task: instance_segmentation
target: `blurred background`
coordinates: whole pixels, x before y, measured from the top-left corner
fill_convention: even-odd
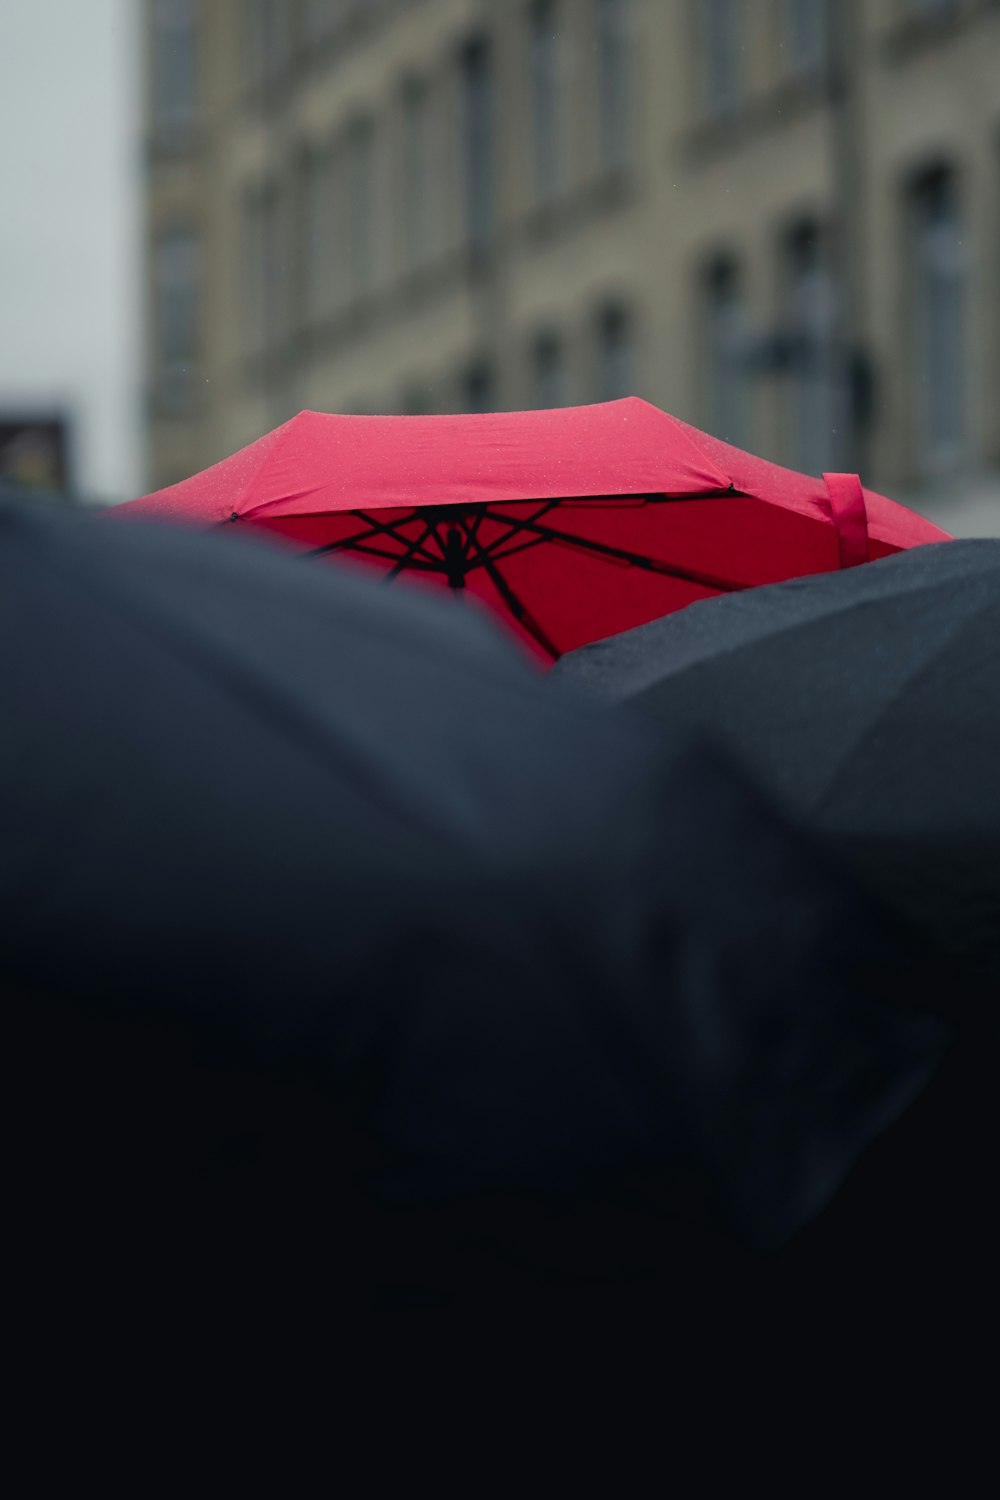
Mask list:
[[[997,0],[85,0],[4,0],[0,12],[0,173],[6,206],[0,236],[0,476],[43,489],[65,487],[83,503],[110,503],[177,480],[229,453],[300,410],[415,413],[573,404],[636,393],[731,442],[808,472],[847,468],[961,535],[1000,535],[1000,6]]]

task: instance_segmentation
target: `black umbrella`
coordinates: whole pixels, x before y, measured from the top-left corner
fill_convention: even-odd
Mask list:
[[[181,1286],[246,1305],[303,1296],[339,1307],[483,1295],[484,1289],[664,1272],[664,1229],[697,1202],[755,1243],[779,1243],[827,1202],[853,1161],[922,1087],[943,1047],[941,1024],[903,1009],[919,993],[926,959],[712,756],[670,754],[659,737],[556,693],[470,610],[339,572],[306,573],[270,546],[11,508],[0,512],[0,888],[5,927],[0,969],[20,1070],[25,1208],[16,1219],[52,1292],[105,1308],[127,1286],[144,1316]]]
[[[631,700],[649,716],[680,731],[699,731],[733,747],[756,776],[800,822],[834,840],[872,887],[956,952],[973,958],[1000,975],[1000,544],[989,540],[927,545],[865,567],[793,581],[694,606],[634,631],[596,643],[562,659],[554,674],[607,700]]]

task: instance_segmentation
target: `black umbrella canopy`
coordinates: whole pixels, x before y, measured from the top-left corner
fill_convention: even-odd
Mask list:
[[[798,580],[694,606],[635,631],[594,644],[561,660],[555,674],[607,700],[630,701],[663,725],[706,733],[736,749],[753,773],[802,822],[835,840],[871,886],[956,951],[973,957],[1000,976],[1000,558],[1000,542],[985,540],[924,546],[864,567]]]
[[[0,510],[0,888],[5,927],[0,973],[22,1064],[26,1224],[49,1226],[36,1259],[67,1285],[66,1234],[88,1275],[172,1284],[183,1268],[209,1288],[305,1285],[345,1307],[366,1299],[471,1295],[485,1285],[663,1269],[662,1226],[692,1194],[752,1242],[778,1244],[825,1204],[861,1150],[903,1110],[930,1074],[945,1042],[940,1023],[908,1013],[925,975],[925,957],[712,756],[669,750],[660,736],[556,693],[471,611],[338,572],[307,573],[269,546],[11,508]],[[565,1234],[590,1203],[603,1230]]]

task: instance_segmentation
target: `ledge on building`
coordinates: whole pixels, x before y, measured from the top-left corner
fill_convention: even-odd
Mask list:
[[[341,53],[365,41],[386,20],[386,4],[366,4],[349,7],[346,14],[335,16],[328,25],[311,37],[300,35],[291,51],[291,67],[299,71],[315,71],[330,65]]]
[[[808,117],[829,104],[831,96],[831,77],[827,67],[787,73],[764,92],[748,97],[737,105],[720,113],[705,115],[677,139],[668,142],[668,156],[677,156],[688,165],[701,166],[708,160],[728,154],[800,119]]]
[[[629,205],[636,198],[636,181],[633,169],[625,164],[605,169],[555,196],[531,206],[522,221],[525,237],[539,243],[545,243],[579,231],[589,220],[614,213]]]
[[[391,297],[397,309],[404,314],[418,310],[449,293],[453,293],[463,274],[466,264],[466,253],[460,249],[453,249],[405,269],[395,283]]]
[[[937,49],[945,42],[953,40],[987,12],[996,9],[995,0],[954,0],[933,10],[910,11],[896,19],[887,29],[882,39],[881,51],[884,59],[889,65],[901,65],[919,56]]]

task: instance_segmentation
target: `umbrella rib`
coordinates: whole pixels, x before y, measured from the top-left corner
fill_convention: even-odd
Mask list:
[[[429,529],[439,550],[440,558],[437,562],[438,571],[446,574],[447,570],[444,560],[446,556],[446,543],[439,533],[438,526],[438,518],[434,515],[428,523]]]
[[[406,568],[411,565],[418,550],[422,550],[424,541],[433,532],[433,522],[426,522],[422,533],[415,538],[408,546],[406,551],[387,575],[385,582],[392,582]]]
[[[399,534],[395,525],[379,521],[359,509],[357,513],[366,524],[373,527],[378,531],[387,535],[400,544],[406,544],[406,537]],[[436,564],[438,560],[431,554],[424,551],[423,555],[426,561]],[[396,525],[407,525],[418,518],[414,514]]]
[[[479,554],[483,565],[514,618],[523,626],[555,662],[561,654],[504,577],[492,558],[486,555],[475,538],[469,538]]]
[[[544,538],[534,537],[506,550],[502,550],[517,534],[517,528],[510,519],[499,515],[487,505],[478,510],[472,527],[467,528],[466,533],[469,541],[475,544],[480,555],[479,559],[470,563],[469,570],[483,566],[487,557],[498,561],[541,544]],[[478,542],[478,532],[483,519],[490,519],[507,528],[505,533],[486,546]],[[557,501],[548,501],[541,506],[530,520],[537,521],[561,502]]]
[[[312,558],[324,555],[340,550],[349,549],[377,535],[377,529],[371,528],[367,530],[358,532],[349,537],[311,549],[301,555],[305,558]]]
[[[354,549],[362,550],[359,544],[379,534],[387,535],[401,545],[409,545],[406,537],[399,534],[394,526],[374,521],[362,511],[351,513],[361,517],[367,524],[368,530],[354,533],[353,535],[308,551],[304,555],[307,559],[342,550]],[[425,532],[416,549],[421,551],[426,562],[435,567],[439,564],[430,552],[423,551],[422,545],[427,533]],[[419,519],[415,514],[406,518],[402,525],[408,524]],[[395,561],[395,555],[383,554],[381,555],[392,556]]]
[[[368,528],[349,537],[309,550],[302,555],[308,559],[340,550],[350,549],[376,535],[381,531],[392,535],[394,539],[403,542],[405,538],[397,535],[395,529],[387,523],[376,522],[365,512],[358,510],[350,513],[366,520]],[[483,520],[489,518],[509,527],[512,521],[490,510],[487,504],[476,509],[475,533]],[[435,523],[427,524],[418,548],[428,562],[438,566],[439,560],[422,548],[428,534],[433,534],[440,544]],[[548,501],[542,506],[533,519],[539,519],[561,501]],[[399,525],[407,525],[420,519],[415,511]],[[489,550],[502,545],[512,533],[491,544]]]
[[[481,552],[495,558],[499,550],[516,534],[518,523],[514,519],[503,516],[485,506],[477,520],[488,519],[508,528],[506,534],[496,539],[484,548],[482,544],[478,544]],[[548,501],[541,506],[529,520],[536,523],[545,515],[561,502],[557,501]]]
[[[398,562],[398,554],[374,546],[357,543],[352,547],[352,551],[367,557],[374,557],[394,564]],[[434,560],[412,559],[407,565],[410,569],[428,572],[440,571],[440,565]],[[333,549],[323,549],[328,551]]]
[[[646,556],[568,533],[524,519],[510,519],[505,523],[513,528],[534,533],[541,539],[583,550],[608,559],[628,564],[644,570],[659,573],[697,583],[722,592],[742,591],[745,585],[677,565],[665,563]]]
[[[468,528],[468,536],[470,541],[475,541],[482,522],[488,514],[488,506],[483,506],[477,509],[472,526]]]
[[[498,552],[490,550],[489,555],[494,562],[499,562],[519,554],[524,551],[543,545],[543,539],[539,537],[531,537],[506,548],[506,550]],[[476,567],[482,566],[481,561],[476,561],[472,565]],[[508,536],[504,541],[510,540]]]
[[[540,524],[543,517],[572,496],[547,499],[531,518],[504,516],[487,504],[477,508],[473,528],[463,526],[467,539],[475,545],[481,559],[474,566],[484,565],[488,557],[492,558],[519,532],[533,532],[539,540],[574,547],[611,560],[696,583],[723,592],[740,591],[745,585],[656,560],[647,556],[611,546]],[[422,571],[444,572],[441,562],[425,549],[424,543],[430,533],[440,542],[435,523],[430,523],[416,543],[409,541],[392,525],[378,521],[362,510],[351,512],[364,520],[368,529],[341,540],[308,551],[303,555],[310,558],[350,549],[366,552],[399,563],[396,556],[361,547],[362,543],[382,533],[406,548],[404,567],[422,567],[415,559],[418,552],[425,562]],[[478,540],[478,531],[484,519],[490,519],[507,528],[506,533],[485,547]],[[639,497],[651,503],[696,499],[717,498],[721,492],[714,490],[679,496],[649,494]],[[407,525],[419,519],[414,512],[398,525]],[[456,505],[456,520],[461,521],[461,507]],[[394,568],[392,578],[403,568]]]

